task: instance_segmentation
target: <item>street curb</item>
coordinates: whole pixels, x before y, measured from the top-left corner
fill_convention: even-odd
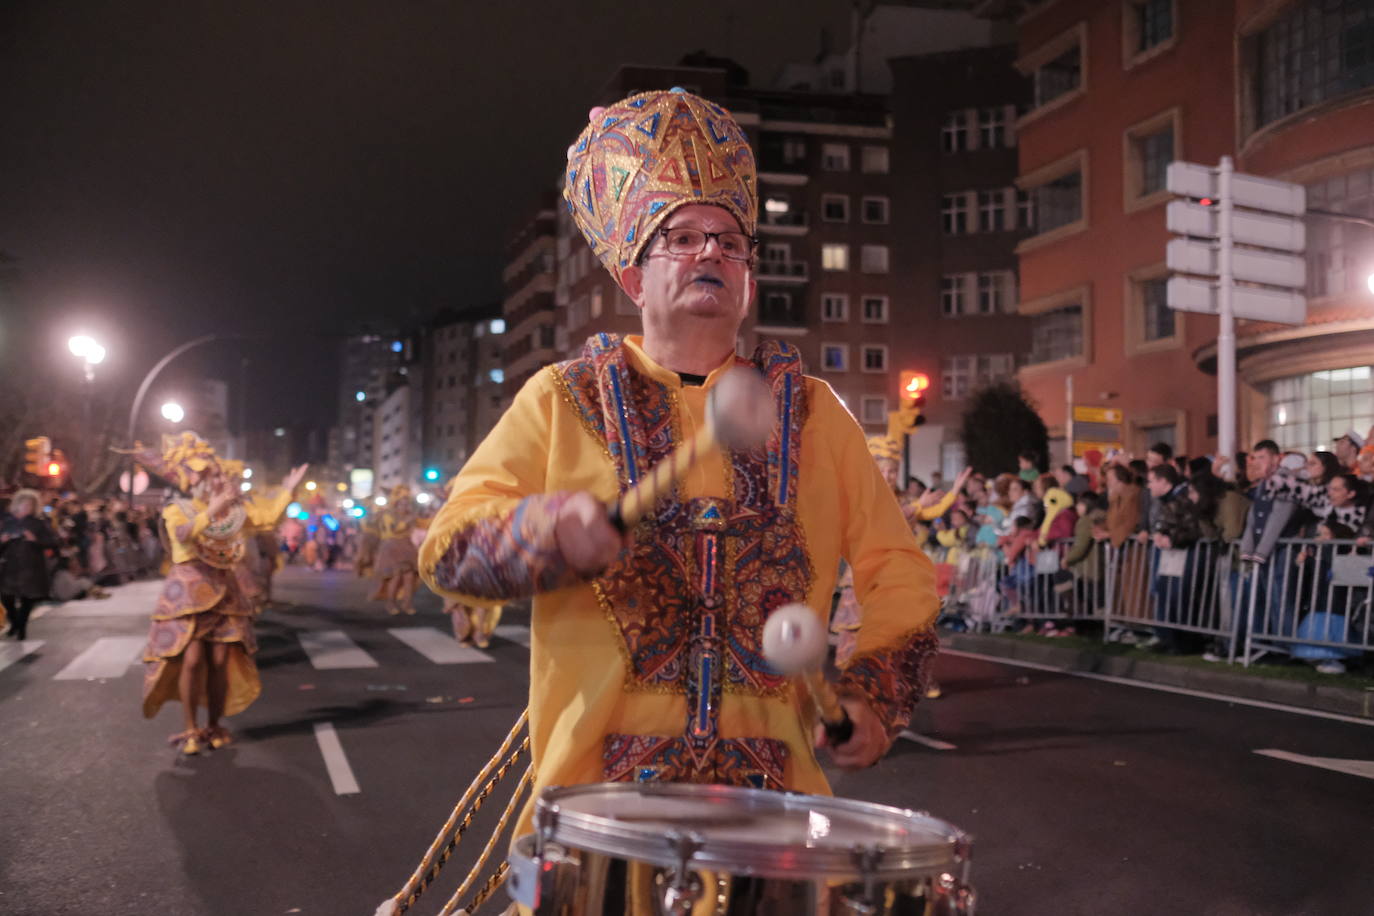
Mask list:
[[[1114,655],[1076,648],[1061,647],[1003,637],[962,633],[941,633],[942,644],[954,650],[1023,661],[1070,671],[1105,675],[1368,719],[1374,722],[1374,688],[1361,690],[1235,673],[1220,665],[1213,671],[1158,661],[1143,657]]]

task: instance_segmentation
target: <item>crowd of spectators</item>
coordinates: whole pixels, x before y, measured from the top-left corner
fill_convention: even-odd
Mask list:
[[[1245,581],[1267,582],[1253,601],[1297,626],[1296,613],[1305,614],[1297,636],[1340,641],[1333,628],[1349,633],[1348,616],[1367,606],[1369,588],[1359,589],[1356,602],[1344,591],[1341,608],[1325,607],[1326,600],[1304,597],[1324,593],[1285,568],[1305,565],[1310,575],[1329,575],[1331,551],[1362,552],[1374,539],[1374,446],[1353,429],[1336,440],[1331,451],[1287,452],[1266,438],[1232,460],[1177,455],[1167,443],[1154,443],[1141,458],[1119,451],[1045,471],[1034,453],[1020,455],[1017,470],[990,477],[968,471],[945,492],[913,481],[907,494],[914,528],[943,571],[941,588],[976,556],[995,560],[981,569],[995,570],[1000,623],[1035,630],[1018,616],[1034,604],[1040,632],[1049,635],[1073,635],[1084,621],[1056,619],[1045,607],[1092,604],[1138,600],[1151,608],[1139,616],[1165,624],[1186,618],[1200,582],[1219,579],[1232,634],[1205,645],[1185,627],[1156,626],[1139,644],[1160,652],[1205,651],[1209,661],[1233,656],[1231,641],[1244,638],[1243,609],[1251,599]],[[1117,570],[1119,579],[1134,574],[1142,584],[1140,596],[1104,592],[1107,554],[1136,558],[1137,567]],[[1291,654],[1308,659],[1326,674],[1344,671],[1349,650],[1299,645]],[[1224,556],[1227,567],[1218,572],[1208,563]],[[1206,560],[1192,547],[1208,544]],[[1312,634],[1314,621],[1328,632]],[[950,614],[955,626],[970,622]],[[1298,550],[1293,541],[1313,541]]]
[[[6,615],[6,637],[26,639],[29,616],[37,603],[45,600],[66,601],[109,597],[108,587],[158,573],[165,553],[158,534],[158,511],[130,505],[116,499],[79,500],[74,497],[22,488],[0,499],[0,600]]]

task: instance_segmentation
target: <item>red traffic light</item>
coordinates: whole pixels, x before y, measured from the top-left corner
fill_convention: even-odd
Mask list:
[[[62,468],[59,462],[51,461],[47,465],[47,474],[52,477],[59,477],[62,473]]]
[[[902,398],[919,398],[930,385],[929,377],[923,373],[912,371],[903,371],[900,377]]]

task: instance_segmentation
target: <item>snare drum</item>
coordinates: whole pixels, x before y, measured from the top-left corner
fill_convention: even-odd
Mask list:
[[[953,826],[923,813],[845,799],[722,786],[658,783],[618,783],[548,788],[536,803],[535,833],[519,838],[511,853],[507,886],[513,899],[540,916],[850,916],[963,916],[974,912],[974,893],[967,881],[972,838]]]

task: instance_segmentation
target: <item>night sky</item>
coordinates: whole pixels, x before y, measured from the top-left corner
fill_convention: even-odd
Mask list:
[[[464,307],[499,300],[503,247],[556,176],[592,101],[622,63],[672,64],[694,49],[734,58],[750,70],[753,84],[769,84],[782,63],[813,58],[824,26],[839,38],[847,33],[850,4],[844,0],[697,0],[693,3],[415,0],[78,2],[0,1],[0,249],[20,262],[24,315],[0,316],[0,338],[72,363],[62,344],[77,329],[99,336],[111,354],[101,371],[110,382],[131,384],[172,344],[207,332],[274,333],[277,342],[247,344],[254,377],[247,406],[249,425],[328,425],[333,417],[334,336],[367,319],[397,324],[445,306]],[[243,344],[223,344],[203,356],[208,370],[234,382]]]

